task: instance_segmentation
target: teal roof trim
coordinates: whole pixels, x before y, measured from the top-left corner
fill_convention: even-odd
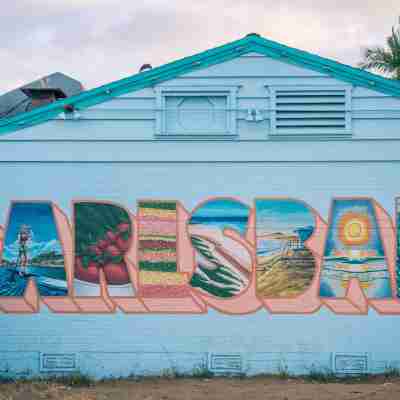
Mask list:
[[[241,55],[252,52],[260,53],[271,58],[316,71],[355,85],[364,87],[400,98],[400,83],[363,70],[359,69],[272,41],[255,34],[250,34],[243,38],[232,42],[152,69],[81,93],[76,95],[10,118],[0,120],[0,135],[38,124],[53,119],[63,111],[65,105],[72,105],[77,109],[82,109],[108,100],[121,95],[155,85],[193,71],[234,59]]]

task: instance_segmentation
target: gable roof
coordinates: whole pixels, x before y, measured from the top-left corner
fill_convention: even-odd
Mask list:
[[[240,39],[212,49],[172,62],[90,90],[85,91],[77,95],[70,97],[13,117],[0,120],[0,134],[5,133],[35,125],[52,119],[64,111],[64,107],[71,105],[77,109],[85,108],[103,102],[120,95],[155,85],[193,71],[231,60],[247,53],[256,52],[271,58],[319,72],[340,80],[359,86],[364,87],[396,97],[400,97],[400,83],[360,69],[356,68],[307,52],[266,39],[255,33],[251,33]]]

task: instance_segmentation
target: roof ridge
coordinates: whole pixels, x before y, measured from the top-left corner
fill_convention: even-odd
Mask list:
[[[351,83],[394,96],[400,97],[400,84],[394,81],[355,67],[302,50],[279,43],[265,38],[256,33],[251,33],[239,39],[162,65],[82,92],[78,94],[12,117],[0,120],[0,134],[30,126],[47,121],[64,111],[64,106],[73,105],[84,108],[96,104],[104,102],[114,97],[133,91],[142,89],[174,78],[184,73],[233,59],[243,54],[253,51],[260,52],[267,56],[305,68],[311,69]]]
[[[384,81],[384,82],[396,85],[400,87],[400,81],[393,80],[360,68],[347,64],[341,62],[331,58],[324,57],[320,55],[306,50],[300,49],[283,44],[263,37],[258,34],[249,34],[257,36],[256,40],[260,40],[264,42],[268,42],[269,45],[273,45],[280,48],[284,48],[290,51],[295,51],[301,53],[307,57],[311,57],[319,60],[320,62],[332,64],[339,67],[351,70],[352,72],[366,76],[368,75],[371,79],[376,79]]]

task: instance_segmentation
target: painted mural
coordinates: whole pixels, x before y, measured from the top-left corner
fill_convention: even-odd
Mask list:
[[[397,260],[396,266],[397,271],[396,275],[397,281],[397,295],[400,299],[400,199],[396,199],[396,205],[395,209],[396,215],[395,214],[396,226],[396,237],[397,245],[396,262]]]
[[[209,307],[228,314],[242,314],[254,312],[264,306],[270,313],[313,313],[325,306],[337,314],[366,314],[371,306],[380,314],[400,314],[399,272],[400,268],[400,205],[398,199],[395,222],[372,198],[337,198],[332,201],[328,223],[312,208],[300,200],[285,198],[256,198],[252,207],[235,198],[221,197],[205,200],[190,212],[176,200],[139,200],[136,216],[120,205],[102,201],[73,201],[72,225],[60,209],[51,202],[19,201],[10,204],[8,221],[4,229],[0,227],[0,310],[8,312],[39,312],[40,300],[55,312],[114,312],[119,309],[127,313],[206,313]]]
[[[188,229],[193,247],[196,251],[196,267],[190,283],[194,287],[206,293],[223,298],[232,297],[242,292],[248,286],[252,268],[250,255],[247,251],[231,238],[223,234],[226,229],[231,229],[237,232],[243,237],[248,227],[249,207],[233,199],[216,199],[207,202],[198,207],[193,213],[189,222]]]
[[[177,205],[175,201],[152,201],[139,201],[138,206],[139,244],[138,250],[139,268],[140,296],[148,298],[151,297],[173,298],[186,297],[188,294],[185,276],[178,272],[177,259]]]
[[[258,199],[255,201],[256,215],[257,261],[257,294],[262,297],[291,297],[299,295],[305,291],[312,282],[315,272],[315,260],[313,254],[306,246],[306,242],[314,232],[315,226],[314,216],[304,203],[289,199]]]
[[[0,275],[0,296],[23,296],[29,280],[34,279],[40,296],[66,296],[68,291],[67,286],[63,252],[59,237],[51,203],[43,202],[22,203],[16,202],[11,205],[1,260]]]
[[[105,279],[109,285],[114,286],[126,285],[130,283],[130,279],[124,258],[124,254],[130,246],[132,235],[132,229],[129,214],[120,207],[108,203],[78,202],[74,205],[74,224],[75,266],[74,273],[76,293],[81,296],[96,294],[100,291],[99,285],[100,281],[100,270],[104,273]]]
[[[373,202],[367,199],[335,199],[332,205],[331,216],[325,248],[320,286],[320,296],[341,298],[346,296],[349,283],[352,278],[356,278],[368,298],[388,298],[392,296],[392,292],[389,272],[386,260],[380,231],[378,225]]]

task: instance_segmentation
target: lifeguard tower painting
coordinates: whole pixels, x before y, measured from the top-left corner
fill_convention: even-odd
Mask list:
[[[305,246],[305,242],[312,236],[315,228],[314,216],[309,208],[302,202],[291,199],[257,199],[255,203],[256,207],[257,268],[257,294],[261,297],[292,297],[300,294],[307,289],[313,278],[315,271],[315,260],[310,250]]]
[[[53,212],[51,203],[45,202],[16,202],[11,205],[9,217],[9,223],[5,238],[0,273],[0,296],[22,296],[30,278],[35,280],[40,296],[65,296],[67,292],[66,276],[64,266],[64,258]]]

